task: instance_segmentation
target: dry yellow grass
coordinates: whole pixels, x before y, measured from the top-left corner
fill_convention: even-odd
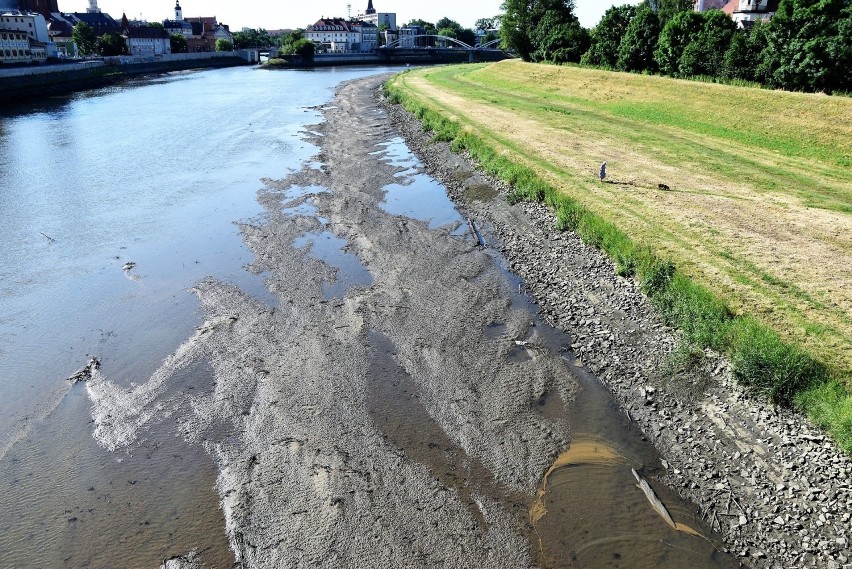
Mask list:
[[[543,178],[621,228],[636,241],[646,243],[672,260],[685,273],[726,299],[735,310],[753,315],[788,339],[801,344],[848,378],[852,365],[852,148],[852,99],[768,91],[567,67],[544,66],[513,61],[492,65],[419,70],[399,77],[396,81],[421,103],[455,119],[515,161],[531,167]],[[608,162],[609,183],[600,183],[595,176],[602,160]],[[671,191],[660,191],[660,183],[670,186]]]

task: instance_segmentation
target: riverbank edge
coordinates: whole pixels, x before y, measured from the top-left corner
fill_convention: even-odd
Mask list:
[[[665,320],[681,331],[683,339],[679,355],[682,361],[689,361],[706,348],[726,354],[734,365],[734,377],[756,396],[769,399],[774,404],[795,407],[806,413],[814,423],[827,430],[841,449],[852,457],[852,394],[848,390],[850,371],[823,361],[818,352],[781,337],[781,331],[761,322],[752,314],[734,312],[724,298],[715,293],[711,285],[701,283],[685,274],[651,248],[635,241],[622,230],[616,218],[605,218],[592,212],[578,199],[571,197],[543,179],[532,169],[504,154],[505,148],[492,147],[461,117],[449,118],[439,103],[417,99],[417,89],[407,86],[404,77],[392,87],[390,97],[396,97],[434,131],[439,139],[451,142],[454,148],[466,150],[490,173],[514,186],[508,198],[514,201],[537,201],[546,203],[555,211],[560,229],[569,229],[580,235],[583,241],[604,250],[614,261],[620,274],[635,275]],[[572,178],[562,178],[565,183],[573,184]]]
[[[124,65],[120,66],[106,65],[94,67],[90,69],[75,69],[4,78],[0,86],[0,103],[11,103],[36,100],[104,87],[122,82],[139,76],[160,74],[179,71],[216,69],[250,64],[238,57],[233,58],[212,58],[208,60],[166,61]]]
[[[598,249],[584,245],[574,233],[557,231],[557,216],[543,204],[528,201],[509,207],[505,199],[516,188],[483,174],[482,169],[468,153],[453,154],[452,138],[431,131],[419,118],[393,101],[380,96],[392,119],[431,175],[443,183],[459,208],[489,224],[501,242],[501,251],[539,302],[544,318],[577,340],[574,346],[578,356],[606,383],[628,415],[655,444],[665,458],[666,482],[700,507],[702,517],[722,533],[732,553],[740,556],[747,566],[760,567],[791,566],[850,567],[849,540],[844,529],[852,511],[852,490],[849,485],[850,461],[819,430],[791,410],[767,406],[755,400],[733,381],[730,361],[707,349],[700,369],[664,369],[667,360],[654,352],[662,348],[673,351],[677,332],[662,325],[661,319],[632,278],[619,277],[617,265]],[[589,320],[576,318],[576,298],[566,298],[553,290],[588,279],[561,266],[555,276],[549,260],[559,257],[564,240],[533,241],[500,221],[490,206],[470,202],[464,198],[472,184],[485,182],[500,190],[493,202],[518,210],[546,234],[571,236],[569,247],[583,247],[609,267],[608,283],[642,297],[654,322],[648,325],[659,338],[643,338],[639,351],[620,351],[624,344],[586,342],[600,332]],[[610,324],[618,320],[618,311],[603,304],[592,309]],[[459,159],[477,171],[478,183],[458,176]],[[654,358],[654,366],[638,365],[645,358]],[[578,288],[596,289],[598,283],[586,282]]]

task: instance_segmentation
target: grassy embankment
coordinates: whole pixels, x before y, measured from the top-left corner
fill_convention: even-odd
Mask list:
[[[402,74],[389,81],[386,91],[420,117],[435,136],[471,153],[485,170],[512,183],[516,189],[509,200],[535,199],[555,207],[560,228],[573,230],[610,255],[623,275],[635,275],[665,317],[684,332],[680,363],[699,357],[706,346],[728,353],[739,381],[777,403],[797,405],[827,429],[847,452],[852,452],[852,145],[852,99],[681,81],[664,78],[508,61],[497,64],[430,68]],[[597,180],[597,169],[602,160],[608,161],[608,184]]]

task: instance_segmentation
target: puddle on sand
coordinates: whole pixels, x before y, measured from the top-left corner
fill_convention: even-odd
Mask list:
[[[371,285],[373,281],[372,275],[361,263],[357,256],[344,250],[347,245],[346,240],[338,237],[328,230],[320,233],[308,233],[295,240],[293,244],[294,248],[300,248],[310,245],[311,249],[310,255],[337,269],[337,273],[335,281],[331,283],[323,283],[323,297],[327,300],[335,298],[343,298],[348,290],[357,286],[367,287]]]
[[[463,233],[468,230],[463,218],[447,195],[444,186],[429,176],[421,174],[410,176],[406,184],[391,184],[384,187],[387,196],[379,205],[383,210],[395,215],[402,215],[428,223],[430,229],[452,224],[463,224],[456,228],[456,233]]]
[[[376,145],[382,149],[371,153],[394,167],[402,169],[394,175],[400,179],[400,183],[389,184],[382,189],[386,192],[385,198],[379,205],[384,211],[396,215],[401,215],[429,223],[430,229],[458,223],[452,234],[459,235],[467,231],[464,219],[449,198],[445,187],[432,177],[420,172],[422,164],[401,137],[394,137],[390,141]]]

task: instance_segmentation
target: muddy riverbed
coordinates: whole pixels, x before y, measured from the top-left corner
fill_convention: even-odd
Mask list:
[[[504,187],[484,177],[443,144],[433,144],[409,115],[380,101],[381,76],[342,84],[333,103],[320,108],[325,120],[304,134],[321,152],[285,179],[266,181],[258,199],[265,213],[239,227],[254,259],[248,270],[263,276],[272,299],[255,297],[235,285],[209,278],[195,285],[205,321],[148,380],[129,389],[111,381],[108,368],[95,369],[85,387],[92,403],[94,437],[105,449],[132,451],[143,443],[151,425],[171,423],[180,437],[207,450],[219,469],[216,483],[231,549],[241,567],[635,567],[838,566],[846,562],[849,464],[797,419],[756,405],[726,384],[726,362],[710,356],[704,376],[663,381],[657,370],[677,339],[655,319],[633,282],[616,277],[609,262],[568,235],[554,233],[548,212],[535,205],[507,206]],[[183,389],[180,377],[199,365],[214,378],[210,389]],[[188,553],[166,567],[204,566],[204,552]],[[464,217],[476,222],[487,245],[480,246]],[[826,469],[798,462],[801,455]]]

